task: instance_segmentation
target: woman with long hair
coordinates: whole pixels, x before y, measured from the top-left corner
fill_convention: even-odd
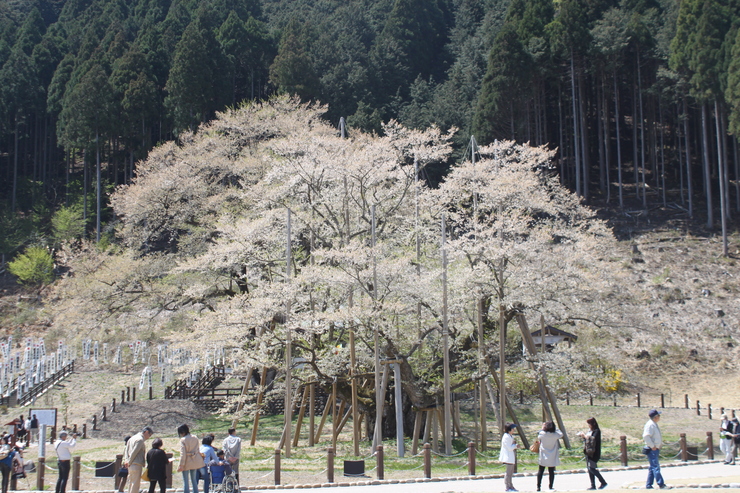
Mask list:
[[[599,478],[600,484],[599,489],[603,489],[608,485],[598,470],[597,465],[601,455],[601,434],[599,426],[595,418],[591,417],[585,421],[589,427],[589,431],[585,432],[579,432],[578,434],[584,441],[584,454],[586,459],[590,484],[589,490],[596,490],[595,479]]]

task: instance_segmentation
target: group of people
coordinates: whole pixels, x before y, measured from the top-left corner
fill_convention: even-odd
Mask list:
[[[15,421],[16,425],[16,437],[19,441],[28,438],[28,443],[37,442],[38,438],[39,422],[36,414],[32,414],[25,419],[23,415]]]
[[[560,439],[564,436],[551,420],[544,423],[538,434],[537,441],[532,450],[538,453],[537,491],[540,492],[545,469],[548,469],[549,491],[554,491],[555,468],[560,464],[559,450],[560,446]],[[656,410],[651,410],[648,415],[649,419],[643,428],[644,452],[648,459],[649,465],[646,489],[653,489],[653,483],[657,484],[660,489],[670,488],[664,481],[660,469],[659,454],[662,443],[662,438],[658,423],[661,413]],[[598,469],[598,462],[601,457],[601,433],[597,420],[592,417],[586,420],[589,429],[578,433],[584,444],[584,452],[590,484],[587,490],[597,490],[596,479],[600,480],[598,489],[606,489],[607,483]],[[516,452],[518,445],[513,435],[516,425],[507,423],[502,439],[499,459],[506,467],[504,480],[506,492],[516,492],[512,479],[516,462]],[[740,426],[735,433],[740,437]]]
[[[177,471],[183,474],[184,493],[190,493],[191,483],[193,493],[198,493],[198,480],[204,480],[203,493],[209,493],[210,484],[221,484],[225,477],[234,473],[237,481],[239,461],[241,450],[241,439],[235,435],[235,429],[229,429],[221,450],[215,450],[212,446],[215,436],[206,434],[200,442],[197,437],[191,434],[188,426],[184,424],[176,428],[180,441],[180,454]],[[150,482],[148,493],[154,493],[158,484],[161,493],[166,493],[167,465],[170,460],[162,448],[164,442],[159,438],[154,439],[150,450],[146,451],[145,442],[155,434],[152,428],[147,426],[138,433],[126,439],[122,463],[124,473],[119,473],[123,478],[119,491],[123,491],[124,485],[128,482],[127,493],[140,493],[142,477]],[[58,457],[58,479],[54,493],[64,493],[69,475],[71,456],[71,451],[76,444],[76,434],[69,435],[67,431],[61,431],[55,446]],[[3,493],[7,492],[3,461],[0,459],[0,469],[3,475]]]
[[[2,476],[2,493],[7,493],[11,476],[16,474],[16,477],[25,477],[24,463],[23,458],[23,447],[17,444],[12,446],[12,435],[6,434],[0,437],[0,473]]]

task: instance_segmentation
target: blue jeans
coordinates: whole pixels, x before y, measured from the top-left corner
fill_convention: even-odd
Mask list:
[[[210,481],[210,475],[207,467],[203,467],[198,470],[198,473],[199,479],[203,479],[204,483],[203,493],[209,493]]]
[[[648,451],[647,456],[649,463],[649,470],[646,485],[647,488],[652,488],[653,483],[654,479],[660,488],[665,484],[660,470],[659,457],[659,450],[652,450],[652,449]]]
[[[193,493],[198,493],[198,486],[197,475],[198,469],[188,470],[182,471],[183,479],[184,486],[183,487],[184,493],[190,493],[190,481],[193,486]]]

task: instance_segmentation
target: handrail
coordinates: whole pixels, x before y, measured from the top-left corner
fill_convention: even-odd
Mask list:
[[[211,368],[199,377],[195,382],[189,384],[186,378],[177,379],[172,385],[166,387],[164,393],[165,399],[184,399],[204,397],[215,389],[215,386],[221,383],[225,377],[225,368],[222,364]]]
[[[27,392],[22,395],[17,401],[17,406],[21,407],[32,402],[36,398],[44,394],[49,389],[59,382],[63,380],[72,373],[74,372],[74,359],[72,361],[53,374],[48,378],[38,383]]]

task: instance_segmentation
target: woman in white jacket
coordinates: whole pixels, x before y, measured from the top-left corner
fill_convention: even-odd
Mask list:
[[[537,491],[540,491],[542,479],[545,468],[548,468],[549,478],[549,490],[554,492],[554,479],[556,466],[560,465],[559,452],[560,447],[559,440],[564,436],[561,431],[556,429],[555,424],[551,421],[543,424],[542,430],[538,435],[538,440],[540,443],[539,456],[538,460],[539,468],[537,476]]]
[[[499,461],[506,465],[505,480],[505,484],[506,492],[514,492],[518,491],[513,486],[512,479],[516,463],[516,454],[517,444],[514,439],[512,433],[516,426],[516,425],[510,423],[505,426],[505,432],[502,438]]]

